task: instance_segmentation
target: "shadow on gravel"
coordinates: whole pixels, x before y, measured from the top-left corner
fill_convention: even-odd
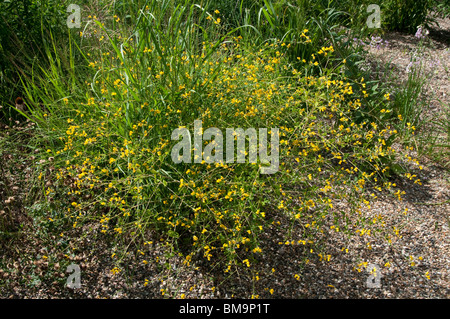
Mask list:
[[[438,43],[439,43],[439,47],[440,49],[445,48],[450,46],[450,30],[446,29],[441,29],[436,26],[434,26],[430,28],[429,32],[429,37]]]

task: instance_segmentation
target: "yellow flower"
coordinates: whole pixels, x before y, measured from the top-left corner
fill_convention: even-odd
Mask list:
[[[111,273],[115,275],[116,274],[120,272],[120,269],[117,267],[113,267],[115,268],[111,269]]]

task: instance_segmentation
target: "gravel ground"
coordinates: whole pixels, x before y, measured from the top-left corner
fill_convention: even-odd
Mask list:
[[[442,105],[450,106],[450,83],[449,79],[450,75],[450,18],[436,18],[438,25],[434,25],[429,29],[429,34],[424,42],[423,57],[424,74],[428,74],[430,78],[426,86],[425,95],[428,107],[425,111],[434,115],[438,114],[442,109]],[[391,32],[382,36],[384,42],[378,47],[370,48],[370,59],[378,65],[390,65],[389,70],[393,72],[400,83],[405,83],[408,78],[407,70],[411,60],[411,56],[418,50],[419,44],[419,39],[412,35],[396,32]],[[388,45],[384,45],[386,40]]]
[[[64,256],[59,247],[50,244],[57,239],[40,236],[29,220],[30,228],[20,240],[10,239],[2,244],[0,262],[0,298],[188,298],[248,298],[253,295],[262,298],[450,298],[449,258],[450,196],[450,170],[425,159],[421,164],[425,167],[416,174],[422,181],[422,186],[397,180],[397,184],[405,193],[401,202],[391,196],[379,195],[370,208],[362,212],[367,218],[382,216],[386,230],[397,226],[398,232],[390,244],[378,236],[364,236],[348,238],[341,232],[330,231],[323,234],[322,248],[330,257],[330,261],[324,261],[306,244],[284,245],[284,233],[290,223],[279,216],[271,216],[281,224],[268,230],[261,246],[263,252],[258,262],[247,271],[243,270],[232,272],[227,277],[219,270],[211,269],[202,262],[187,268],[182,259],[150,233],[149,238],[155,238],[139,253],[131,246],[121,265],[128,265],[115,275],[110,271],[114,266],[114,250],[107,237],[97,237],[96,230],[86,228],[70,235],[74,239],[69,244],[72,250],[71,256]],[[433,66],[433,76],[426,94],[430,101],[428,112],[439,116],[443,105],[449,104],[449,59],[450,19],[440,20],[440,28],[431,31],[430,36],[432,43],[428,51],[434,60],[439,59],[440,63]],[[372,49],[373,58],[382,63],[390,61],[400,78],[405,77],[410,54],[419,42],[414,37],[397,33],[391,33],[384,36],[390,43],[389,48]],[[81,266],[82,288],[73,290],[62,285],[68,275],[62,264],[75,263]],[[381,273],[379,288],[369,288],[367,281],[370,275],[366,269],[373,263]],[[301,240],[302,228],[294,228],[292,240]],[[26,194],[26,190],[14,189],[15,195],[18,199]],[[348,209],[344,203],[335,203],[335,207],[344,210]],[[50,261],[42,256],[52,256]],[[20,209],[16,214],[25,215]],[[371,249],[366,245],[370,241]]]

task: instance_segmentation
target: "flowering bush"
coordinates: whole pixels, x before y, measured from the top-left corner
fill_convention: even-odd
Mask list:
[[[346,247],[330,247],[329,236],[359,243],[370,252],[375,242],[393,243],[401,227],[387,228],[383,215],[371,216],[372,199],[388,194],[401,201],[404,194],[392,179],[401,177],[420,185],[420,179],[407,168],[421,168],[417,160],[404,152],[404,141],[414,136],[417,125],[414,111],[417,96],[410,90],[395,92],[381,81],[370,79],[359,66],[366,47],[380,48],[387,43],[375,35],[365,42],[336,22],[344,15],[329,9],[309,19],[296,19],[302,8],[263,1],[258,10],[261,18],[252,25],[235,29],[220,9],[177,0],[116,1],[110,11],[83,14],[83,29],[70,31],[64,41],[43,42],[44,59],[35,63],[29,77],[23,76],[24,95],[20,98],[21,111],[32,123],[25,128],[33,133],[31,141],[27,135],[27,149],[36,149],[30,159],[34,169],[25,171],[30,185],[30,213],[38,231],[54,249],[48,258],[63,268],[73,255],[78,236],[86,236],[93,245],[101,242],[112,246],[108,268],[113,276],[128,276],[128,260],[138,261],[138,267],[172,271],[170,261],[158,257],[161,246],[169,258],[176,257],[194,270],[201,266],[225,280],[238,276],[257,282],[262,262],[275,272],[274,260],[265,260],[271,244],[297,246],[303,259],[298,266],[300,270],[310,261],[332,263],[336,254],[349,252]],[[278,170],[273,174],[263,174],[263,160],[250,161],[250,151],[244,150],[244,162],[208,162],[205,153],[221,139],[202,140],[203,154],[198,155],[194,135],[193,163],[174,161],[173,151],[178,142],[172,133],[180,129],[192,132],[201,121],[203,137],[209,127],[224,132],[229,128],[268,129],[269,133],[280,132],[278,149],[271,147],[267,151],[278,156]],[[354,265],[357,272],[369,265],[359,259]],[[0,228],[6,228],[4,212],[0,217]],[[140,286],[150,288],[148,279],[141,279]],[[252,145],[252,137],[246,136],[243,145]],[[41,279],[53,281],[50,270]],[[163,297],[171,294],[168,288],[162,288]],[[301,274],[294,273],[293,280],[301,280]],[[250,13],[242,23],[250,23]],[[6,196],[7,205],[15,203]]]
[[[64,75],[68,71],[55,67],[51,73],[44,72],[32,82],[27,82],[27,100],[33,111],[32,118],[55,139],[45,153],[53,157],[51,173],[39,175],[46,198],[58,201],[65,212],[53,221],[60,231],[79,228],[88,225],[113,241],[146,243],[159,238],[179,253],[183,253],[187,266],[202,257],[213,265],[219,264],[226,273],[233,267],[251,268],[255,256],[261,253],[260,237],[273,222],[274,214],[284,216],[305,229],[303,244],[314,245],[317,237],[322,234],[325,221],[333,220],[333,231],[356,235],[366,222],[360,212],[377,196],[367,188],[391,192],[400,198],[402,194],[388,178],[401,172],[392,144],[401,133],[397,126],[413,134],[414,126],[402,124],[401,118],[390,106],[389,93],[380,98],[370,96],[364,78],[353,81],[345,76],[346,61],[337,56],[333,45],[310,49],[314,52],[306,59],[299,57],[295,65],[289,56],[291,43],[275,39],[256,47],[244,42],[241,36],[222,35],[220,11],[210,13],[194,6],[173,10],[169,21],[155,1],[142,10],[136,33],[126,37],[127,28],[112,30],[103,23],[93,20],[97,30],[96,45],[85,52],[86,82],[76,86],[69,83],[78,79],[75,73]],[[170,156],[172,147],[171,132],[180,127],[191,129],[196,119],[201,119],[204,127],[280,128],[279,171],[273,176],[260,175],[261,163],[222,163],[174,164]],[[335,200],[345,201],[352,208],[348,214],[335,209]],[[311,46],[307,30],[303,30],[302,45]],[[358,228],[349,220],[350,215],[358,220]],[[209,35],[207,39],[199,37],[206,29]],[[376,108],[367,102],[376,98]],[[38,107],[39,103],[46,105],[48,112]],[[87,88],[80,95],[78,89],[82,85]],[[288,231],[282,242],[291,238]],[[45,95],[39,88],[46,85]]]

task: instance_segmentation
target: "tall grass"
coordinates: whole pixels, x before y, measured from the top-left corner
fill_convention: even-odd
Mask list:
[[[7,105],[13,103],[17,96],[22,95],[22,89],[20,85],[19,77],[29,73],[29,65],[45,57],[44,47],[44,43],[51,40],[47,35],[51,33],[59,39],[61,39],[61,33],[64,34],[66,1],[57,1],[53,0],[47,1],[18,0],[16,1],[5,1],[0,3],[0,105]],[[1,112],[6,113],[7,117],[15,117],[16,113],[5,107]]]

